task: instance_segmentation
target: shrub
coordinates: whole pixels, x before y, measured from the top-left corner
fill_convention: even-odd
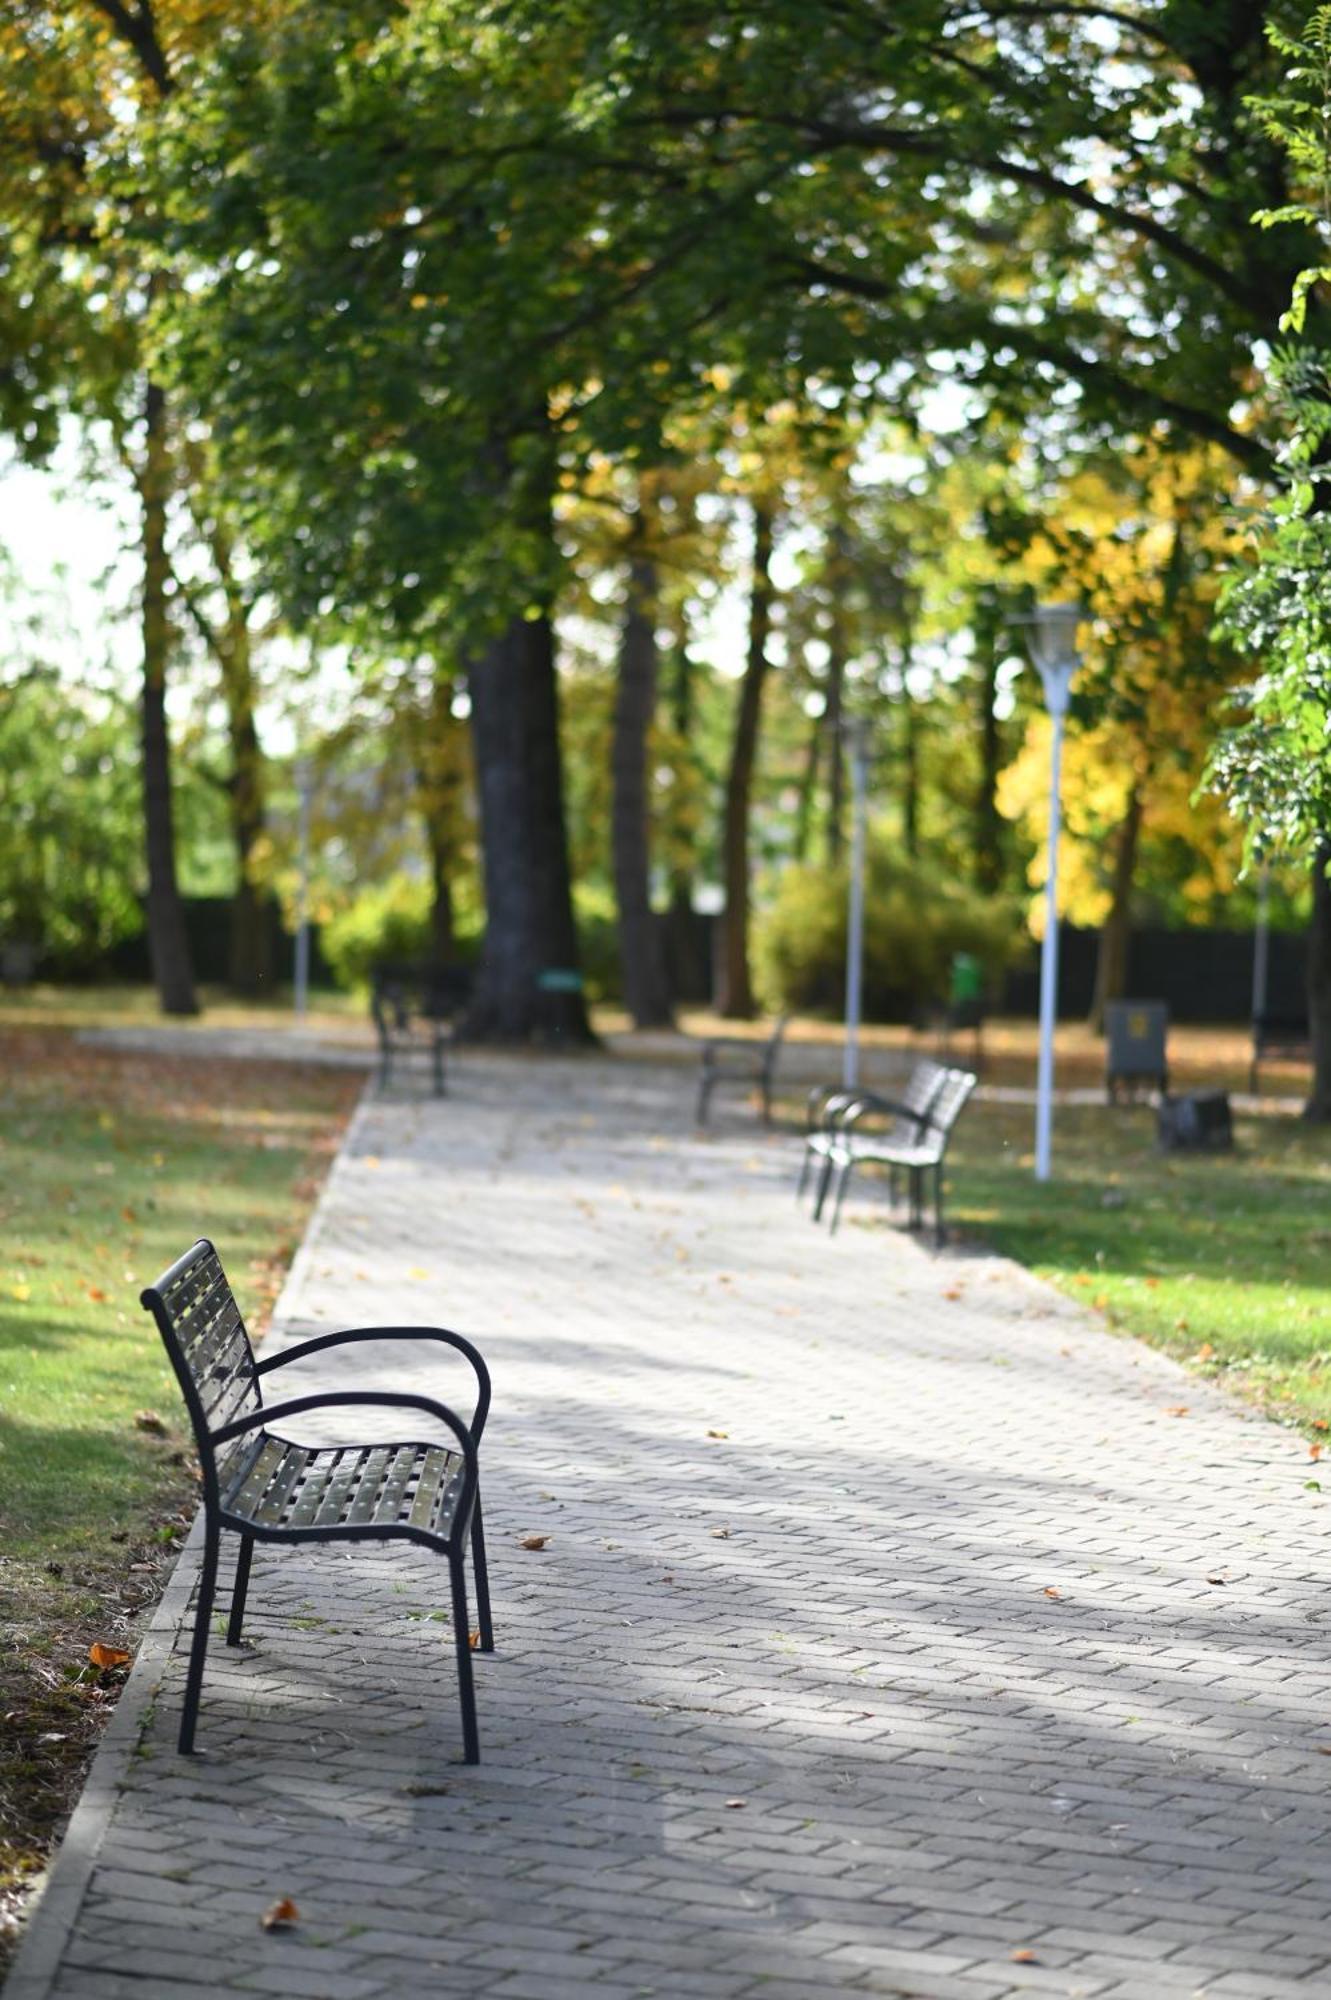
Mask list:
[[[863,1011],[866,1019],[904,1020],[947,997],[953,956],[966,951],[978,958],[991,981],[1014,959],[1027,940],[1011,903],[985,897],[881,845],[871,847],[866,883]],[[754,927],[758,984],[767,1005],[791,1010],[836,1013],[844,1004],[848,881],[846,867],[791,866],[782,874],[775,899]]]
[[[368,985],[374,965],[383,962],[413,962],[427,959],[430,954],[432,887],[425,879],[399,874],[360,891],[352,902],[327,922],[320,932],[321,950],[338,984],[347,989]]]

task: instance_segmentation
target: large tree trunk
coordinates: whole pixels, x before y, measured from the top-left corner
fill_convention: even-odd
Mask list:
[[[170,633],[167,588],[170,571],[166,543],[166,515],[170,484],[165,394],[158,384],[149,381],[145,399],[145,445],[138,481],[141,506],[144,571],[141,624],[143,659],[141,736],[147,870],[147,922],[153,975],[163,1013],[189,1016],[198,1010],[183,909],[177,885],[169,736],[165,702]]]
[[[1331,840],[1322,840],[1316,850],[1313,867],[1313,906],[1309,933],[1307,967],[1307,993],[1313,1072],[1310,1094],[1304,1106],[1303,1117],[1311,1122],[1331,1123],[1331,884],[1327,872],[1331,862]]]
[[[974,884],[985,894],[994,894],[1001,888],[1003,877],[1002,819],[996,802],[1001,753],[1001,738],[997,707],[1000,626],[995,593],[986,590],[976,603],[974,634],[979,675],[977,689],[980,742],[980,772],[975,801],[973,867]]]
[[[465,782],[465,761],[462,726],[452,713],[457,677],[452,662],[435,664],[426,708],[423,738],[416,761],[418,789],[431,872],[430,958],[436,967],[451,964],[456,947],[454,890],[462,815],[461,796]]]
[[[675,778],[669,811],[668,903],[665,919],[665,955],[671,998],[674,1003],[703,1000],[710,994],[710,969],[693,903],[696,827],[697,763],[692,746],[694,729],[693,667],[688,655],[688,631],[681,615],[673,633],[671,649],[670,712],[672,731],[677,745]]]
[[[669,1026],[672,1020],[661,931],[651,907],[647,778],[648,740],[655,712],[657,681],[656,603],[658,586],[655,564],[641,553],[632,559],[621,641],[612,744],[612,858],[617,907],[624,1000],[635,1027]]]
[[[726,896],[717,1009],[726,1018],[749,1019],[756,1013],[749,963],[749,823],[751,790],[759,736],[762,692],[769,668],[767,644],[771,620],[772,590],[770,571],[773,541],[773,512],[760,502],[754,506],[755,533],[746,666],[740,688],[725,801],[723,837],[723,875]]]
[[[1131,902],[1143,812],[1140,784],[1134,781],[1116,839],[1110,909],[1100,935],[1089,1025],[1096,1034],[1103,1033],[1106,1003],[1125,998],[1131,935]]]
[[[547,1038],[579,1044],[592,1041],[582,992],[571,985],[578,966],[565,826],[553,631],[548,612],[529,619],[516,617],[472,664],[469,674],[473,742],[481,825],[487,923],[476,992],[466,1023],[471,1038],[519,1042]]]

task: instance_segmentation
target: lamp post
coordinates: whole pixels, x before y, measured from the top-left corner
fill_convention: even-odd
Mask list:
[[[845,1021],[842,1084],[847,1090],[857,1088],[859,1077],[859,1034],[862,1006],[865,880],[867,848],[867,812],[869,745],[869,724],[863,716],[845,718],[841,727],[852,770],[852,842],[849,881]]]
[[[1052,725],[1049,828],[1047,862],[1046,916],[1041,958],[1039,1043],[1037,1082],[1036,1149],[1035,1177],[1040,1183],[1050,1179],[1053,1078],[1059,942],[1057,887],[1057,859],[1061,820],[1061,770],[1063,735],[1072,682],[1080,661],[1075,639],[1084,614],[1079,603],[1065,602],[1040,605],[1024,623],[1028,626],[1031,655],[1039,673]]]

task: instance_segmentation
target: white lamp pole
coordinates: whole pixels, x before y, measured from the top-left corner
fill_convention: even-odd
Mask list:
[[[1080,661],[1075,638],[1084,613],[1078,603],[1057,603],[1039,606],[1027,622],[1032,656],[1039,672],[1052,725],[1050,795],[1045,924],[1041,960],[1039,1046],[1037,1081],[1036,1149],[1035,1177],[1040,1183],[1050,1179],[1055,1028],[1057,1007],[1059,929],[1057,887],[1057,864],[1061,817],[1061,765],[1064,728],[1072,682]]]
[[[843,732],[851,764],[853,808],[848,917],[845,1020],[842,1084],[847,1090],[856,1088],[859,1078],[859,1033],[862,1011],[865,876],[866,871],[869,728],[866,719],[857,716],[844,721]]]

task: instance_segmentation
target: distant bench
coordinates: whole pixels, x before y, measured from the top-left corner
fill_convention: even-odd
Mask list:
[[[1259,1070],[1262,1059],[1281,1059],[1307,1062],[1311,1060],[1311,1039],[1307,1016],[1256,1015],[1252,1024],[1252,1049],[1249,1078],[1250,1093],[1257,1094],[1259,1090]]]

